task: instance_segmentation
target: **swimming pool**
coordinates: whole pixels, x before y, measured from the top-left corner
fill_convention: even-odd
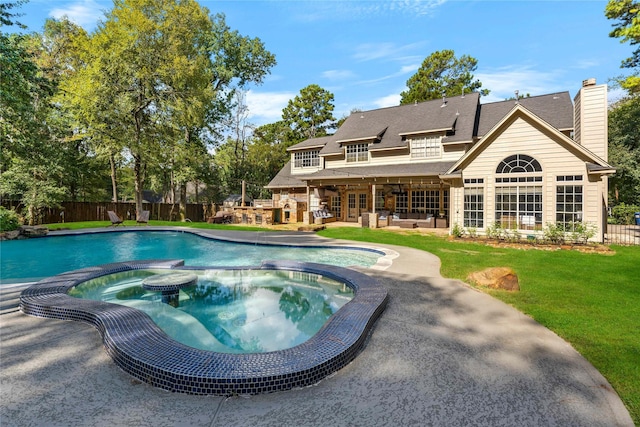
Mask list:
[[[374,278],[354,270],[324,264],[302,263],[287,261],[269,261],[247,269],[258,270],[278,270],[294,274],[301,273],[326,277],[345,284],[354,291],[354,297],[331,315],[324,326],[309,339],[293,347],[269,352],[238,354],[202,350],[179,343],[162,331],[147,314],[135,308],[98,301],[75,298],[67,294],[71,289],[85,282],[111,274],[145,269],[184,270],[230,270],[226,268],[185,267],[180,259],[159,261],[135,261],[102,265],[69,272],[47,278],[23,291],[20,297],[20,308],[23,313],[37,317],[81,321],[94,326],[102,336],[104,348],[118,366],[139,380],[166,390],[192,394],[229,396],[236,395],[266,393],[308,386],[316,383],[349,364],[364,347],[376,320],[385,308],[388,300],[387,292]]]
[[[50,236],[43,238],[0,242],[0,284],[34,281],[68,271],[95,265],[133,260],[156,259],[183,259],[188,266],[230,266],[259,265],[263,260],[272,259],[320,263],[346,267],[354,265],[368,267],[374,266],[385,253],[380,251],[357,248],[309,247],[239,243],[218,240],[200,235],[197,231],[117,231],[56,236]]]
[[[187,346],[203,350],[225,353],[259,353],[286,349],[301,344],[317,333],[329,318],[354,297],[353,290],[344,283],[318,274],[280,270],[260,270],[239,268],[218,270],[176,270],[167,274],[166,270],[137,270],[115,273],[89,280],[70,289],[68,294],[73,297],[122,305],[144,311],[171,338]],[[193,281],[174,291],[175,300],[165,300],[166,295],[172,295],[171,290],[161,292],[145,288],[145,281],[159,279],[164,289],[177,273],[179,281],[182,275],[193,276]]]

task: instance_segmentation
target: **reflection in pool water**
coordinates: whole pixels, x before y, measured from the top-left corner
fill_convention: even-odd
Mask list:
[[[179,303],[177,307],[162,303],[162,293],[144,290],[141,281],[156,274],[166,274],[166,270],[153,270],[131,271],[112,274],[87,281],[71,289],[68,293],[75,297],[115,303],[136,308],[148,314],[161,329],[176,341],[198,349],[226,353],[254,353],[274,351],[293,347],[307,340],[315,334],[337,310],[353,298],[353,290],[344,284],[318,274],[278,270],[237,270],[201,270],[188,272],[198,274],[198,283],[179,290]]]

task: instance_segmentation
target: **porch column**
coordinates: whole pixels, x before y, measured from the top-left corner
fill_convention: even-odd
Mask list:
[[[443,182],[444,181],[440,180],[439,200],[439,213],[443,213],[446,215],[447,214],[444,209],[444,193]]]
[[[313,216],[311,213],[310,205],[311,199],[310,187],[307,183],[306,189],[307,201],[307,225],[309,225],[313,224]]]
[[[372,208],[371,212],[374,213],[376,212],[376,184],[372,184]]]

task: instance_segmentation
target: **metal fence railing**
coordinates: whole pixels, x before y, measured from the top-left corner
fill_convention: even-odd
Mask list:
[[[608,244],[635,245],[640,245],[640,225],[629,225],[607,224],[607,229],[605,235],[605,243]]]

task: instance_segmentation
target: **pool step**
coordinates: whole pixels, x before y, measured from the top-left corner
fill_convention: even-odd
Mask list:
[[[29,286],[28,284],[22,285],[0,286],[0,315],[12,313],[19,311],[20,297],[21,292]]]

